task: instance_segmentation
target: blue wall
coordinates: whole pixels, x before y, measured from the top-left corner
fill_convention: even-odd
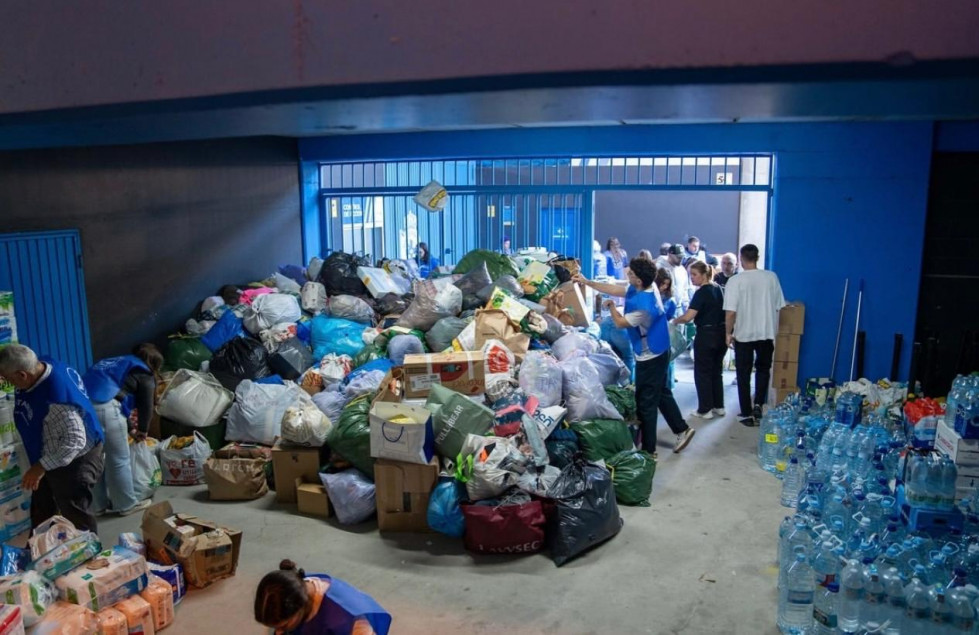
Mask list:
[[[837,375],[840,380],[848,373],[855,315],[857,280],[866,280],[861,327],[867,331],[866,375],[875,379],[889,374],[894,332],[906,336],[901,378],[906,378],[917,305],[933,131],[932,122],[908,123],[738,124],[496,130],[318,138],[300,140],[300,155],[305,162],[346,160],[477,157],[523,157],[586,154],[616,156],[657,153],[693,154],[767,152],[776,153],[775,188],[767,260],[780,277],[786,298],[807,303],[806,330],[800,354],[800,378],[828,374],[831,366],[844,279],[850,277],[851,286]]]

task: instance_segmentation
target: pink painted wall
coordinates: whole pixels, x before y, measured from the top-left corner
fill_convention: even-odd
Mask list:
[[[845,62],[879,62],[893,58],[927,60],[979,57],[979,1],[944,0],[940,3],[911,0],[797,0],[786,2],[767,0],[693,0],[682,2],[643,0],[519,0],[406,2],[402,0],[239,0],[232,2],[189,0],[72,3],[59,0],[3,3],[0,7],[0,114],[93,105],[213,95],[273,89],[548,72],[751,66]]]

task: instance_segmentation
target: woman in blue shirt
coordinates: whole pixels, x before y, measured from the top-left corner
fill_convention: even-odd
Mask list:
[[[349,584],[324,574],[308,575],[291,560],[282,560],[278,570],[266,575],[259,584],[254,602],[254,613],[256,621],[272,629],[277,633],[301,635],[387,635],[393,618],[372,598]]]
[[[417,247],[417,252],[416,261],[419,266],[419,274],[421,278],[428,279],[431,275],[440,265],[439,260],[430,253],[428,245],[424,242],[420,242]]]

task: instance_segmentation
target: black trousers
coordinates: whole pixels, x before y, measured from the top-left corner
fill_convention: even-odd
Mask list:
[[[698,328],[693,347],[694,353],[694,377],[698,400],[698,412],[703,414],[713,409],[724,408],[723,377],[722,379],[723,360],[727,350],[724,325],[719,325],[715,327],[704,327]]]
[[[80,530],[97,531],[97,521],[92,509],[93,489],[100,479],[103,471],[103,446],[99,442],[92,450],[76,458],[67,466],[48,471],[41,480],[37,490],[33,492],[31,504],[31,524],[35,527],[54,515],[61,515],[71,522]]]
[[[767,403],[767,396],[770,380],[774,346],[773,340],[760,340],[748,342],[734,342],[735,362],[739,401],[742,416],[751,416],[753,409],[750,386],[751,369],[755,367],[755,382],[754,405],[759,407]]]
[[[656,451],[658,412],[662,413],[671,430],[676,434],[684,432],[688,427],[681,414],[672,392],[666,381],[670,353],[666,352],[650,360],[636,362],[636,389],[637,413],[642,434],[642,449],[651,454]]]

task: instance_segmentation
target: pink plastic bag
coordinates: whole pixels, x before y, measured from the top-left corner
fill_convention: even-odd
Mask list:
[[[262,295],[272,293],[276,290],[262,286],[261,288],[254,288],[243,291],[240,296],[240,303],[246,305],[251,305],[255,298]]]

